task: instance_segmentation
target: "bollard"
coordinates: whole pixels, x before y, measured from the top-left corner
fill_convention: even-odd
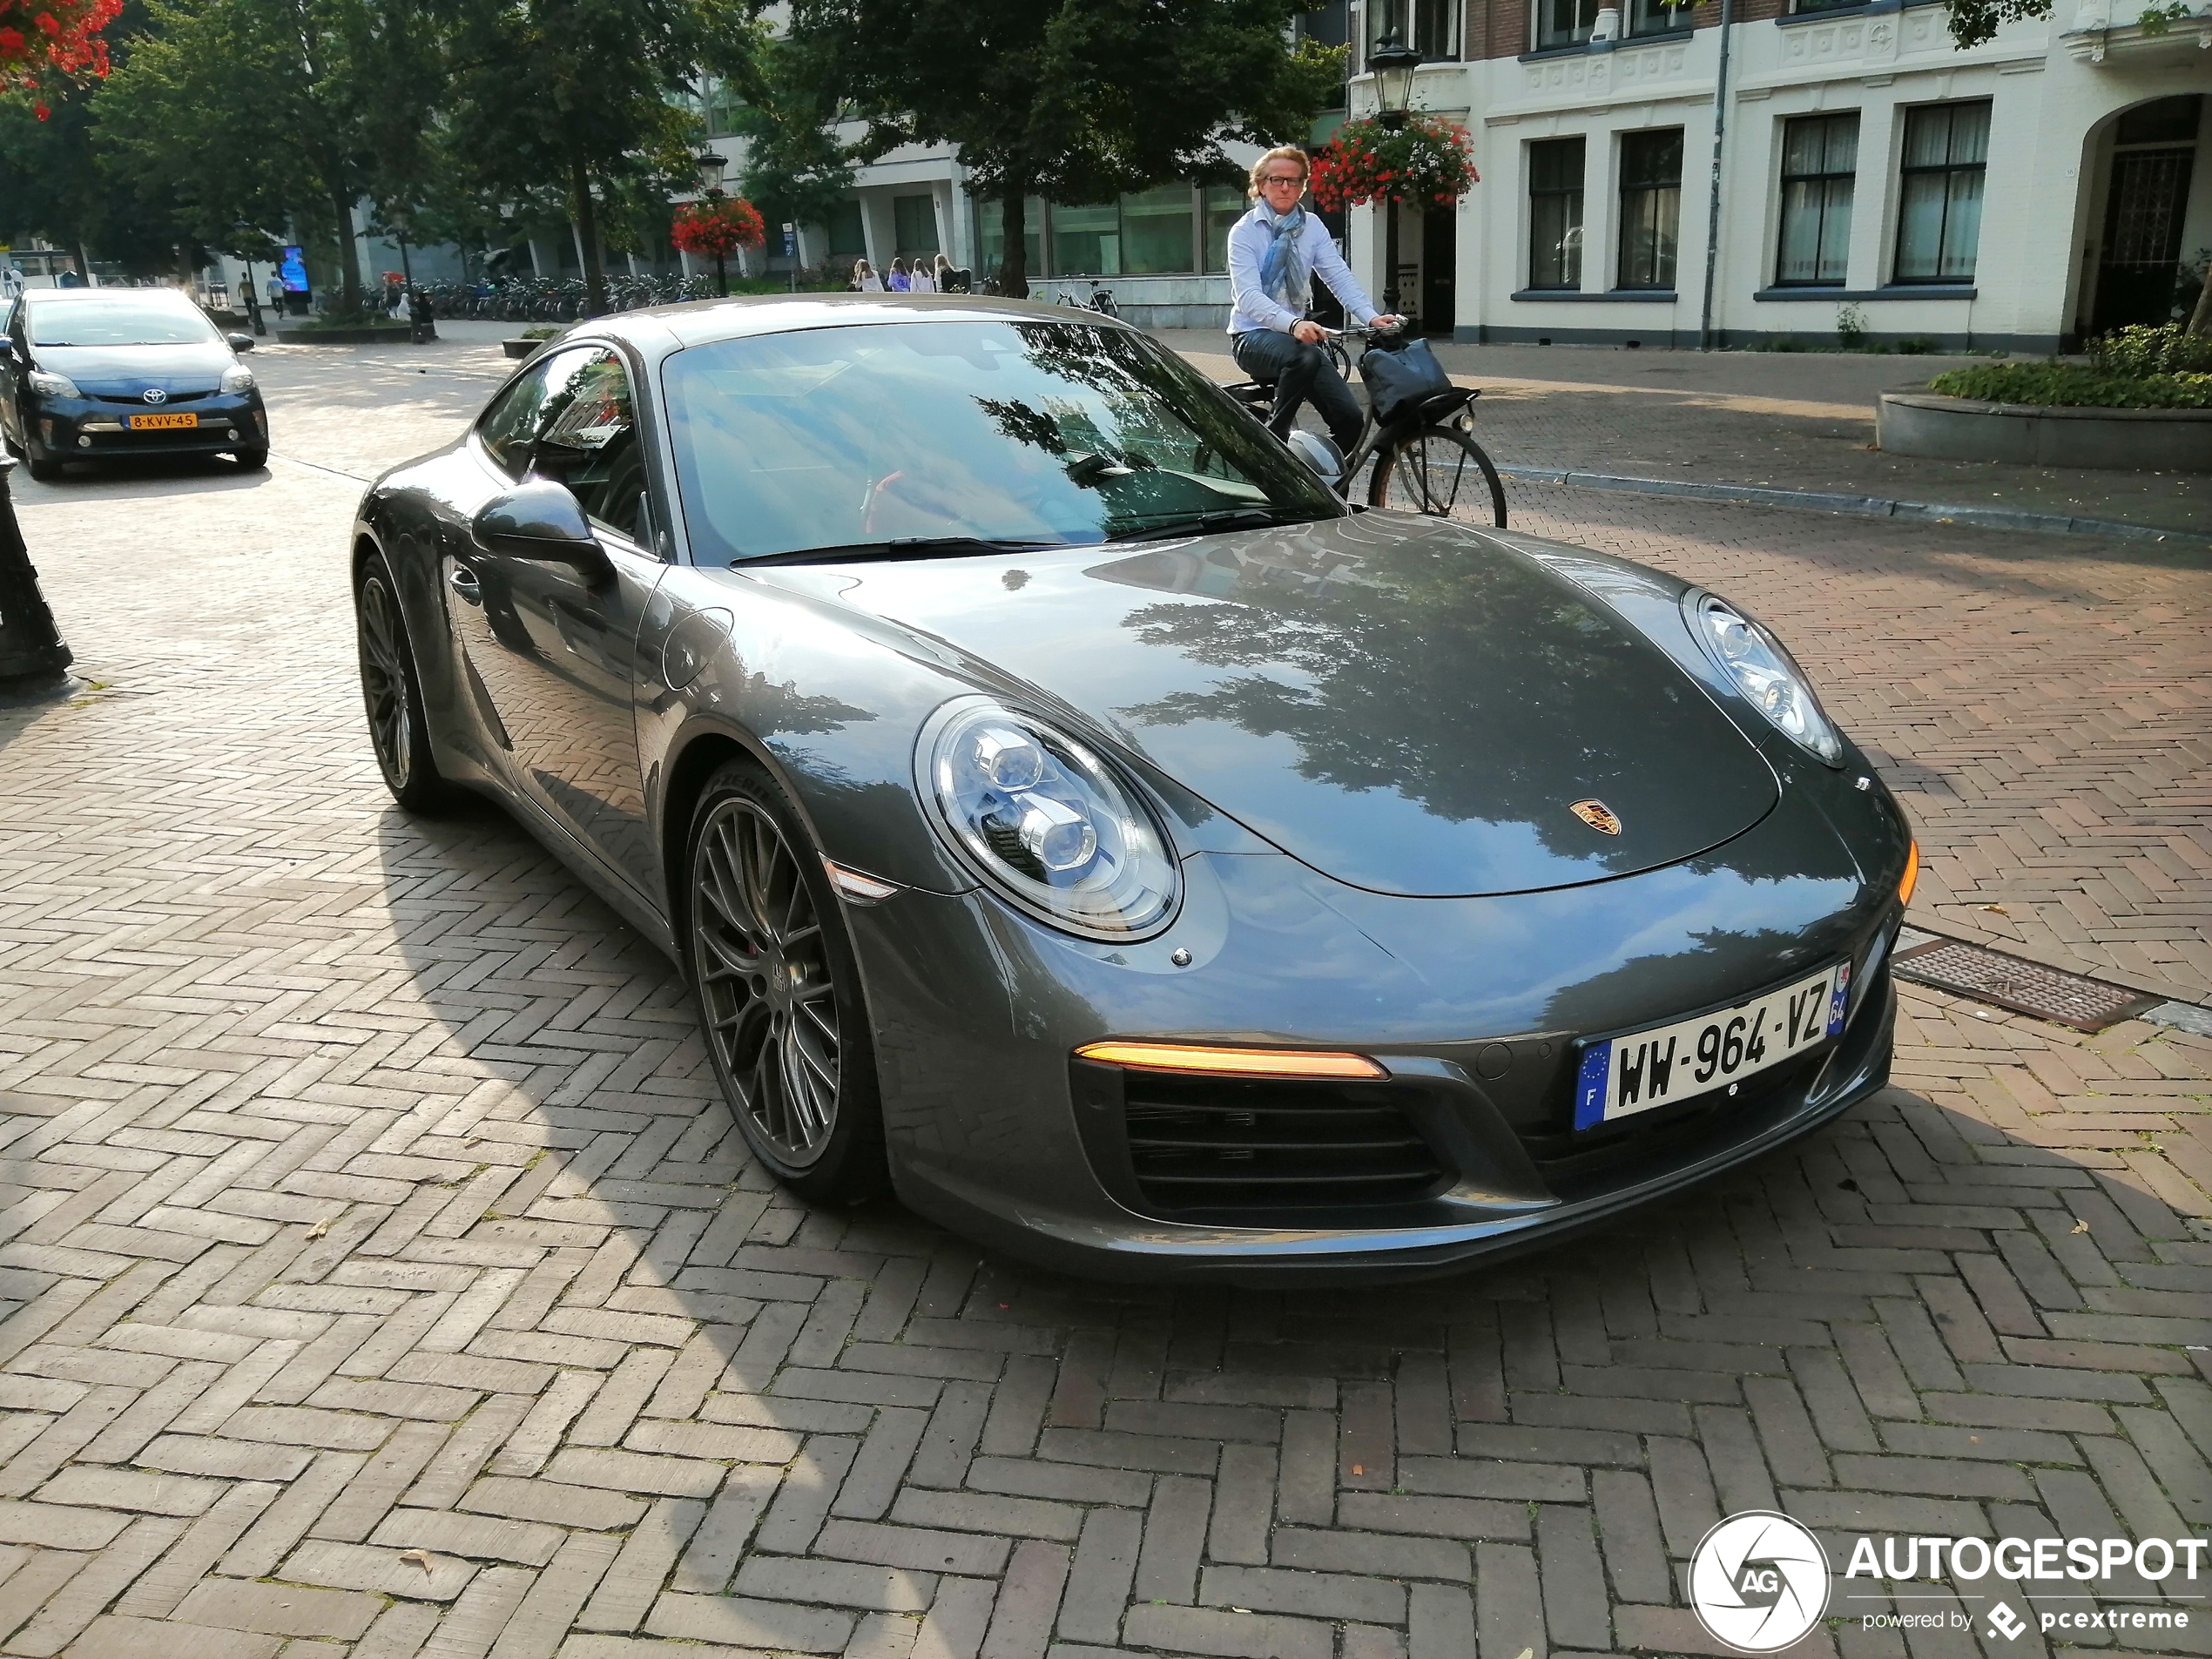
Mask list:
[[[74,657],[59,636],[52,615],[43,597],[10,496],[10,475],[18,463],[12,458],[0,455],[0,694],[39,691],[62,680]]]

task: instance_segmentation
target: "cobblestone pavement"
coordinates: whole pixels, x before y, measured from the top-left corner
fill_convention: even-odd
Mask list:
[[[2212,476],[1953,462],[1890,455],[1874,448],[1874,405],[1880,391],[1923,387],[1934,373],[1988,361],[1864,354],[1630,351],[1602,347],[1477,347],[1436,341],[1437,354],[1460,383],[1483,388],[1477,426],[1501,462],[1644,478],[1701,481],[2104,519],[2182,531],[2199,544],[2212,537]],[[1220,333],[1188,330],[1162,335],[1224,380],[1239,379]]]
[[[460,354],[401,367],[267,354],[280,461],[261,479],[204,469],[22,489],[24,522],[91,691],[0,723],[0,1651],[161,1659],[718,1659],[764,1651],[889,1659],[1099,1659],[1120,1650],[1260,1659],[1548,1659],[1571,1652],[1717,1652],[1682,1603],[1681,1563],[1719,1514],[1781,1507],[1824,1533],[2188,1537],[2212,1524],[2212,1041],[2134,1023],[2094,1038],[1907,988],[1895,1087],[1825,1132],[1682,1202],[1562,1248],[1435,1284],[1355,1294],[1097,1288],[985,1256],[890,1206],[810,1211],[747,1166],[672,971],[498,813],[409,820],[383,796],[361,729],[342,552],[358,474],[442,436],[495,370]],[[1551,492],[1521,493],[1523,522],[1682,568],[1744,597],[1791,635],[1845,719],[1887,754],[1932,855],[1925,902],[1938,926],[1984,895],[2073,948],[2204,985],[2203,577],[2102,545]],[[1986,1633],[1991,1582],[1911,1587],[1975,1618],[1949,1631],[1866,1629],[1863,1577],[1800,1650],[1861,1659],[2042,1658],[2060,1638]],[[2212,1653],[2203,1602],[2185,1629],[2072,1633],[2103,1652]]]

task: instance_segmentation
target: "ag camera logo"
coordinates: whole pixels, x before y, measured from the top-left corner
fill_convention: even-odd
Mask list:
[[[1788,1515],[1752,1510],[1728,1517],[1709,1531],[1697,1548],[1689,1568],[1689,1599],[1701,1624],[1716,1640],[1743,1653],[1776,1653],[1801,1640],[1821,1620],[1830,1595],[1831,1572],[1823,1548],[1811,1531]]]

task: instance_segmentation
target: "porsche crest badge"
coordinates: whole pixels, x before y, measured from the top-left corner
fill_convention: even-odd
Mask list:
[[[1617,836],[1622,833],[1621,819],[1601,801],[1594,799],[1573,802],[1568,809],[1589,827],[1609,836]]]

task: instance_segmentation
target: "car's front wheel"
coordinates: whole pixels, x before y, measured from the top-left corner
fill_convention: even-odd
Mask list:
[[[266,447],[237,450],[233,452],[238,466],[244,471],[256,471],[265,469],[267,463],[269,451]]]
[[[880,1100],[869,1028],[853,953],[836,898],[806,828],[772,780],[752,765],[732,762],[710,779],[695,811],[691,845],[689,958],[714,1070],[747,1143],[772,1173],[804,1198],[848,1204],[873,1196],[887,1184]]]
[[[370,556],[361,570],[356,589],[357,636],[361,681],[373,748],[388,788],[400,806],[411,811],[431,812],[448,803],[452,788],[438,772],[432,755],[425,714],[406,623],[388,565],[380,555]]]
[[[30,476],[37,482],[55,482],[61,478],[63,472],[63,462],[43,446],[35,434],[25,431],[25,467]]]

